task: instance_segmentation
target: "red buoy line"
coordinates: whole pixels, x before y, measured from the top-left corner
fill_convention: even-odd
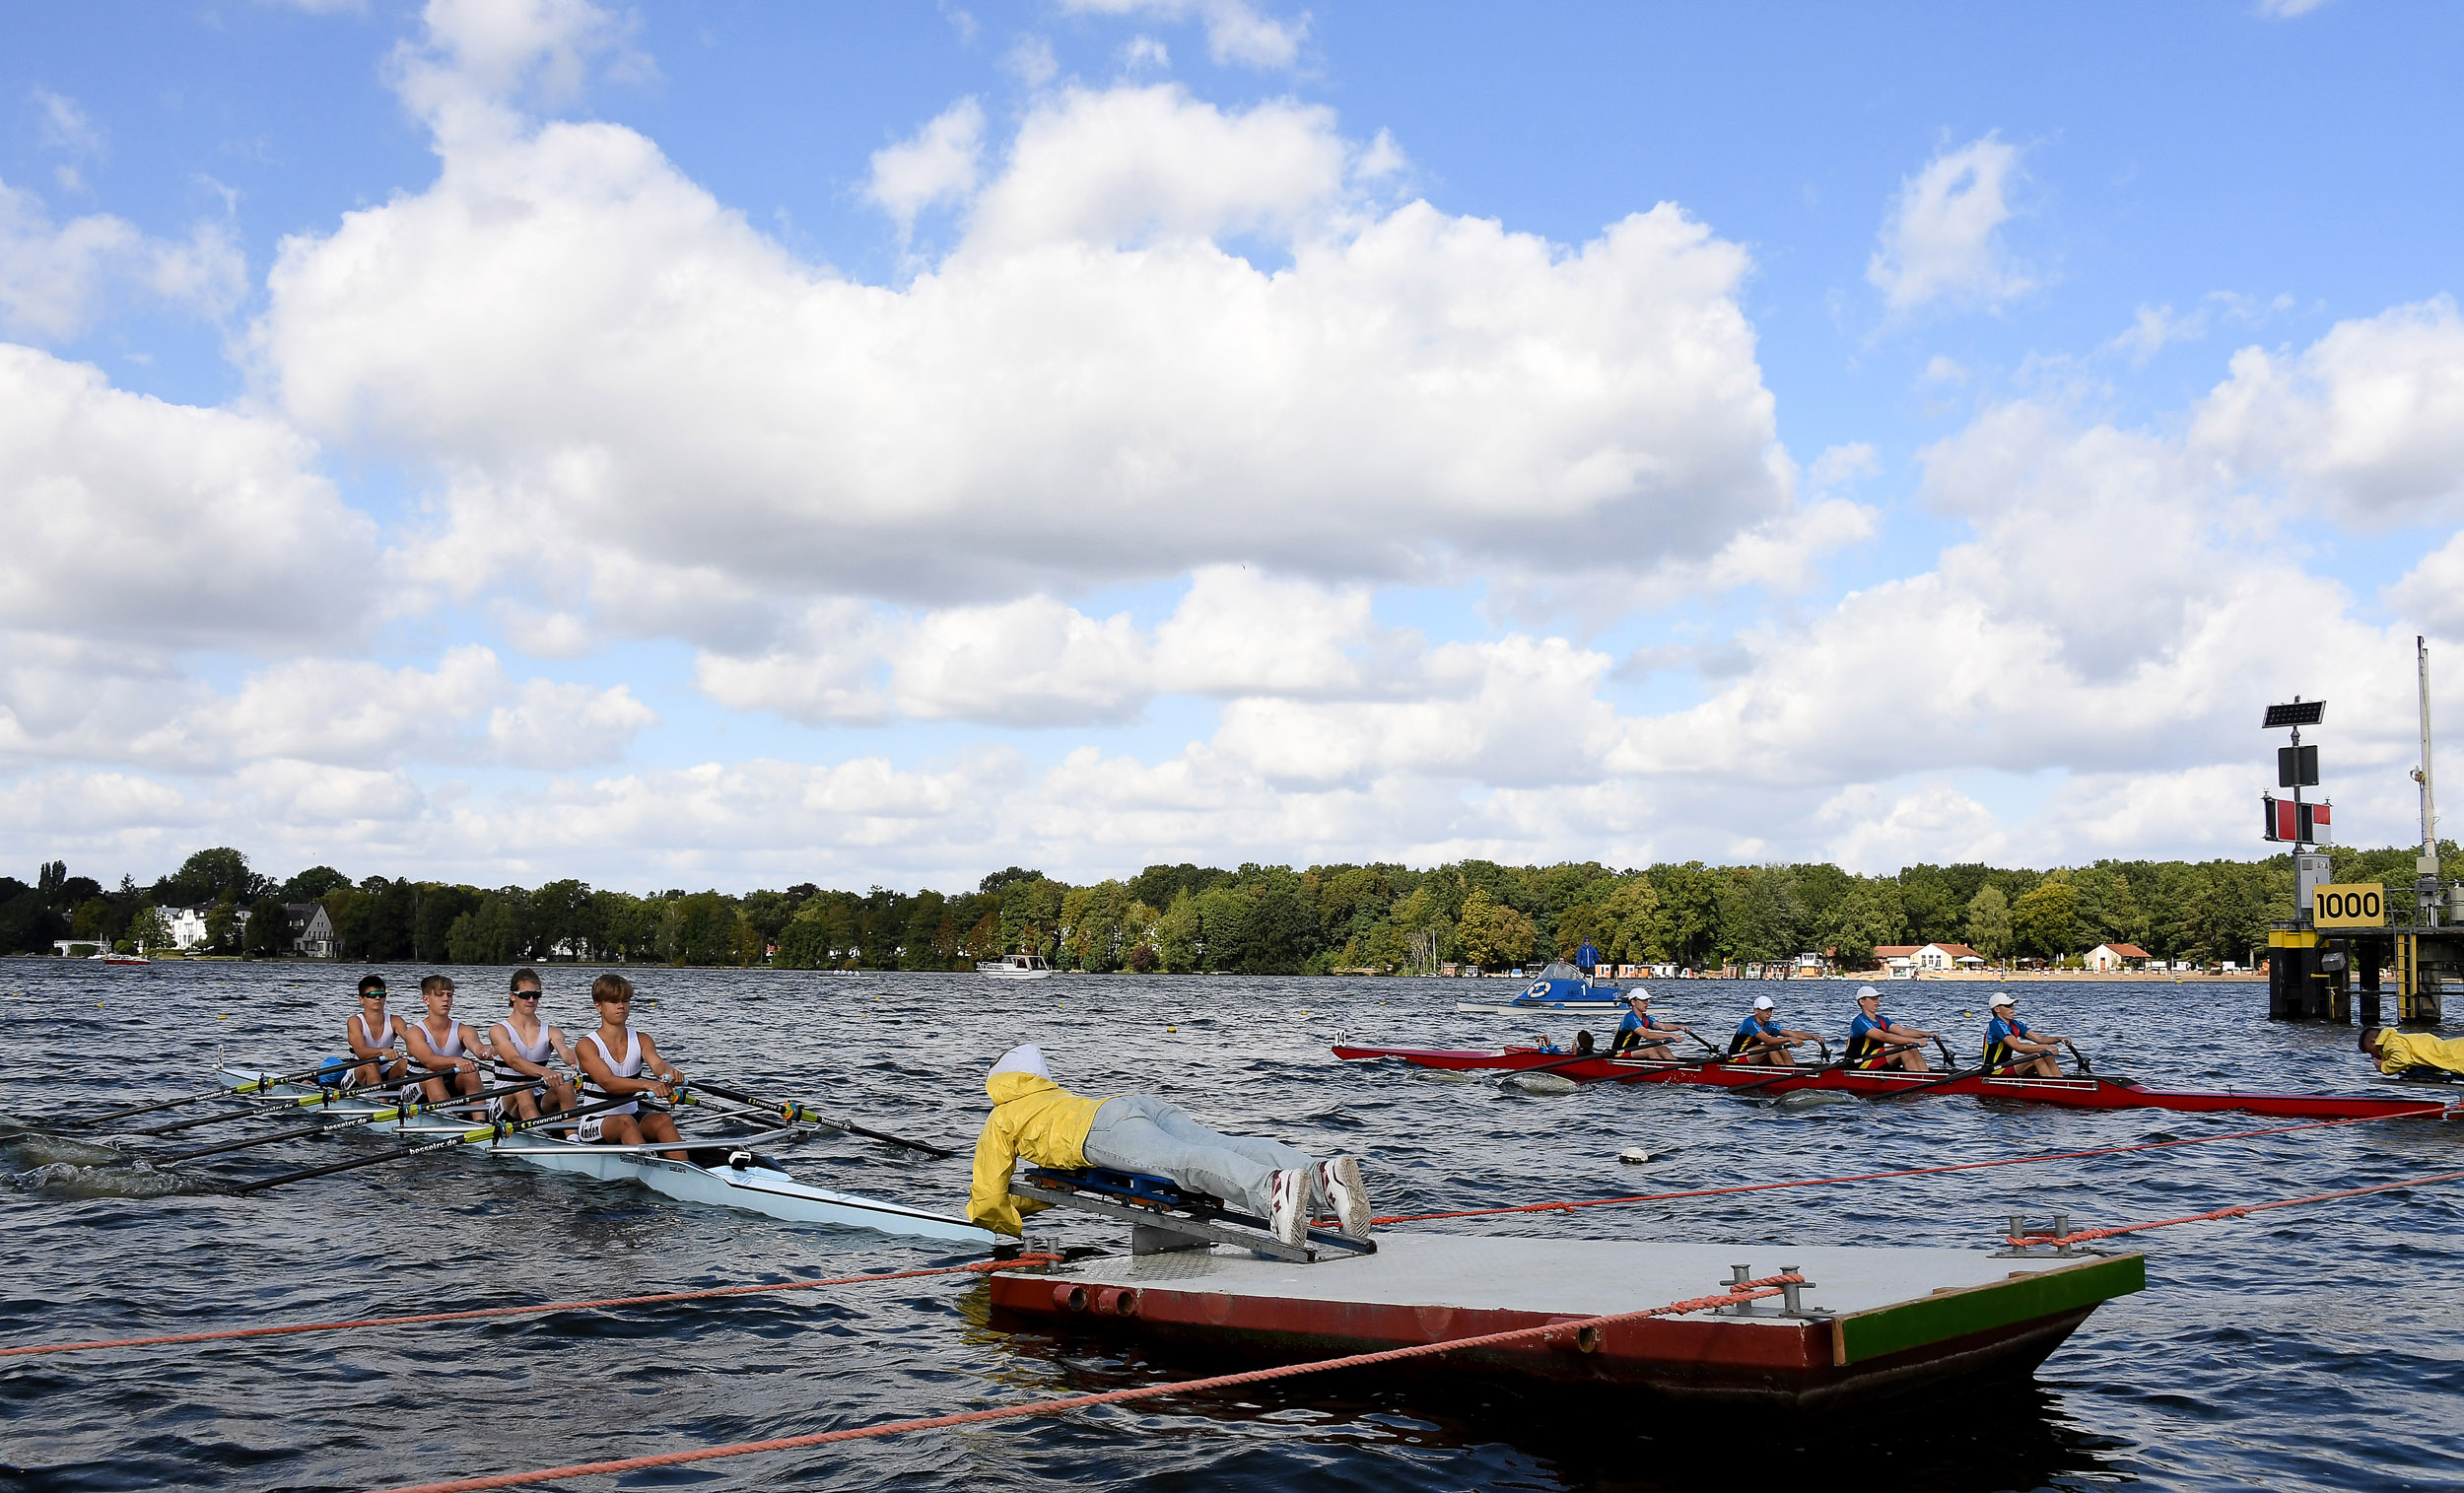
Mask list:
[[[2182,1224],[2232,1219],[2259,1212],[2464,1180],[2464,1170],[2307,1195],[2217,1209],[2208,1212],[2154,1221],[2082,1230],[2060,1235],[2013,1237],[2007,1241],[2015,1247],[2057,1246],[2099,1240]]]
[[[1379,1217],[1372,1221],[1380,1225],[1584,1208],[1725,1195],[1828,1185],[1887,1180],[2129,1153],[2284,1134],[2320,1128],[2371,1122],[2410,1116],[2367,1116],[2319,1120],[2285,1126],[2075,1151],[1991,1159],[1872,1173],[1736,1185],[1724,1187],[1593,1199],[1562,1200],[1464,1210]]]
[[[983,1422],[1057,1413],[1094,1406],[1214,1390],[1525,1341],[1539,1342],[1646,1319],[1703,1311],[1780,1295],[1782,1285],[1804,1283],[1801,1274],[1781,1273],[1745,1283],[1730,1292],[1629,1312],[1564,1320],[1543,1325],[1216,1376],[834,1431],[393,1488],[384,1493],[472,1493],[584,1476],[627,1472],[768,1452],[791,1450]]]
[[[787,1292],[965,1273],[986,1273],[1060,1261],[1060,1255],[1029,1254],[1007,1259],[802,1281],[759,1283],[622,1297],[495,1307],[330,1322],[297,1323],[113,1339],[65,1342],[0,1348],[0,1358],[67,1353],[102,1349],[192,1343],[348,1329],[417,1324]]]

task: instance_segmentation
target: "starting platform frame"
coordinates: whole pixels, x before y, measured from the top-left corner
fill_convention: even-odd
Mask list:
[[[1472,1349],[1421,1362],[1413,1372],[1613,1385],[1692,1401],[1813,1411],[1862,1403],[1925,1388],[2026,1376],[2102,1303],[2145,1288],[2144,1255],[2044,1248],[1961,1249],[1575,1240],[1406,1232],[1384,1235],[1380,1253],[1334,1271],[1218,1248],[1079,1258],[1042,1272],[1003,1272],[990,1281],[992,1306],[1015,1322],[1091,1326],[1281,1361],[1434,1342],[1630,1312],[1727,1290],[1733,1282],[1792,1268],[1811,1283],[1771,1301],[1594,1327],[1554,1342]]]
[[[1337,1257],[1376,1254],[1377,1244],[1311,1227],[1306,1245],[1292,1247],[1273,1234],[1267,1221],[1229,1208],[1222,1199],[1184,1189],[1167,1178],[1097,1168],[1068,1171],[1038,1167],[1011,1181],[1012,1195],[1130,1224],[1132,1256],[1201,1249],[1221,1244],[1291,1263],[1315,1263],[1323,1250]]]

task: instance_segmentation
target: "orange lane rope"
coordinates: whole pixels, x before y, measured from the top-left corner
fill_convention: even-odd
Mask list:
[[[2313,1194],[2218,1209],[2202,1213],[2153,1221],[2077,1231],[2062,1235],[2011,1237],[2007,1242],[2016,1247],[2059,1246],[2104,1239],[2182,1224],[2232,1219],[2265,1211],[2464,1180],[2464,1170]]]
[[[1545,1342],[1551,1338],[1656,1317],[1687,1314],[1780,1295],[1781,1285],[1804,1282],[1801,1275],[1782,1273],[1747,1282],[1729,1292],[1631,1312],[1558,1321],[1545,1325],[1178,1382],[812,1434],[395,1488],[384,1493],[470,1493],[584,1476],[626,1472],[768,1452],[793,1450],[989,1421],[1059,1413],[1087,1407],[1201,1391],[1524,1341]]]
[[[734,1296],[768,1294],[966,1273],[985,1273],[1060,1261],[1060,1255],[1030,1254],[1007,1259],[802,1281],[759,1283],[634,1296],[497,1307],[343,1321],[285,1324],[103,1340],[78,1341],[0,1348],[0,1358],[55,1354],[103,1349],[192,1343],[346,1329],[392,1326],[688,1301]]]
[[[2276,1135],[2409,1117],[2366,1116],[2312,1121],[2293,1125],[2056,1153],[2046,1153],[1872,1173],[1738,1185],[1725,1187],[1593,1199],[1562,1200],[1453,1211],[1377,1217],[1373,1222],[1380,1225],[1584,1208],[1725,1195],[1828,1185],[1878,1181],[2112,1155]]]

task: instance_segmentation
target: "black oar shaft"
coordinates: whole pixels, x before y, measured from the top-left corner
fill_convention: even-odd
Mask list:
[[[237,1086],[223,1085],[167,1101],[159,1101],[120,1109],[97,1116],[63,1121],[63,1126],[69,1128],[87,1128],[116,1120],[182,1106],[222,1096],[254,1092],[279,1084],[299,1081],[323,1072],[327,1064],[321,1060],[317,1065],[294,1074],[262,1076]]]
[[[799,1104],[782,1102],[764,1098],[713,1082],[688,1079],[687,1086],[719,1097],[790,1117],[811,1113]],[[944,1158],[956,1155],[951,1149],[875,1130],[830,1116],[828,1122],[843,1130]]]
[[[352,1128],[449,1110],[516,1093],[532,1086],[529,1082],[455,1096],[443,1101],[421,1101],[415,1105],[392,1105],[372,1114],[254,1136],[206,1148],[144,1159],[157,1166],[167,1166],[286,1140],[334,1134]]]
[[[403,1160],[457,1146],[500,1138],[616,1109],[635,1100],[630,1095],[537,1120],[506,1122],[463,1131],[436,1141],[284,1174],[237,1186],[231,1189],[237,1195],[251,1194],[278,1186],[384,1163]]]

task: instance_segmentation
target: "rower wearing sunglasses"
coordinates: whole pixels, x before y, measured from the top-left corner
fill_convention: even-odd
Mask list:
[[[555,1056],[574,1068],[581,1067],[573,1046],[562,1029],[544,1024],[539,1014],[542,995],[541,978],[533,969],[523,968],[516,971],[510,982],[509,1016],[492,1026],[488,1034],[496,1082],[500,1086],[537,1080],[505,1098],[520,1119],[527,1120],[576,1108],[573,1086],[564,1075],[546,1065]]]
[[[373,974],[360,980],[358,993],[361,1010],[346,1023],[346,1039],[353,1058],[364,1060],[348,1071],[348,1085],[356,1089],[403,1081],[408,1075],[404,1022],[387,1011],[387,988],[383,978]]]
[[[628,1028],[634,988],[626,979],[609,972],[594,981],[590,993],[601,1024],[574,1045],[582,1074],[582,1097],[586,1105],[635,1096],[615,1110],[582,1120],[579,1138],[587,1142],[628,1145],[680,1141],[670,1114],[653,1104],[670,1098],[683,1077],[660,1055],[649,1034]],[[659,1153],[676,1162],[689,1160],[682,1148]]]

